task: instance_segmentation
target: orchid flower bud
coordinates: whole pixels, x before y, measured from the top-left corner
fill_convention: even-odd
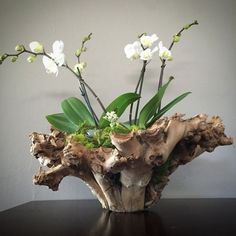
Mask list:
[[[36,59],[36,55],[30,55],[27,59],[27,60],[29,63],[33,63]]]
[[[78,58],[81,54],[82,52],[82,49],[80,48],[76,50],[75,54]]]
[[[173,42],[176,43],[180,41],[180,36],[178,35],[174,35],[173,38]]]
[[[15,51],[19,52],[23,52],[24,50],[24,46],[22,45],[16,45],[15,50]]]
[[[29,46],[32,52],[37,53],[43,53],[44,50],[43,45],[36,41],[34,41],[30,43]]]
[[[11,58],[11,62],[16,62],[18,58],[18,56],[14,56]]]
[[[2,54],[4,55],[0,55],[0,60],[3,61],[7,58],[7,54]]]

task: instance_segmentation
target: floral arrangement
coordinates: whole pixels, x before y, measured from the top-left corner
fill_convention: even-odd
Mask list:
[[[31,136],[31,153],[41,164],[39,172],[33,179],[34,183],[40,185],[47,185],[51,190],[57,191],[62,179],[67,176],[73,176],[81,178],[89,186],[104,208],[119,212],[132,212],[142,210],[151,206],[160,199],[162,191],[169,181],[169,177],[178,167],[191,161],[206,151],[211,152],[218,146],[233,144],[233,139],[225,135],[223,122],[217,115],[210,118],[205,114],[200,114],[188,119],[183,119],[181,114],[176,114],[171,117],[162,117],[166,112],[191,93],[186,92],[178,96],[162,107],[162,100],[169,85],[173,79],[172,75],[167,82],[163,84],[164,71],[168,61],[173,60],[171,49],[181,40],[182,33],[199,22],[195,21],[193,23],[185,25],[180,31],[173,36],[170,46],[166,48],[155,34],[149,35],[142,33],[135,42],[128,44],[124,47],[124,53],[129,60],[142,60],[142,68],[135,88],[133,92],[122,94],[113,100],[109,105],[105,106],[95,91],[83,77],[83,73],[86,68],[86,63],[80,59],[87,50],[86,45],[91,38],[91,33],[83,39],[81,45],[75,53],[77,61],[73,67],[68,65],[64,51],[64,43],[60,40],[53,43],[52,52],[48,53],[40,42],[31,42],[28,50],[23,44],[15,47],[16,53],[5,53],[0,56],[1,65],[9,57],[13,63],[24,53],[29,54],[27,60],[32,64],[40,55],[47,73],[58,75],[60,66],[71,72],[79,82],[79,88],[84,102],[75,97],[66,98],[61,103],[62,113],[45,116],[52,127],[50,135],[33,132]],[[161,65],[158,86],[152,97],[140,108],[146,69],[156,53],[159,55]],[[102,110],[101,114],[97,115],[90,101],[92,95],[96,99]],[[121,123],[120,118],[127,109],[129,109],[127,121]]]
[[[74,138],[85,145],[90,148],[102,146],[108,147],[112,146],[109,136],[111,132],[127,133],[133,130],[144,129],[149,127],[177,103],[186,97],[190,92],[182,94],[163,107],[161,106],[161,102],[167,88],[173,78],[174,77],[170,77],[168,82],[163,85],[163,80],[164,70],[166,66],[166,62],[173,59],[171,51],[174,44],[178,43],[184,30],[188,30],[191,26],[199,24],[195,21],[185,26],[177,33],[173,37],[171,44],[167,49],[160,40],[157,47],[153,45],[159,40],[156,34],[148,35],[145,32],[138,36],[138,40],[125,46],[124,51],[127,58],[131,60],[143,60],[143,65],[134,92],[126,93],[119,96],[106,107],[103,104],[99,97],[82,76],[87,64],[81,60],[81,55],[87,51],[86,43],[91,39],[92,33],[83,39],[81,46],[75,53],[78,62],[71,68],[66,61],[66,57],[63,51],[64,47],[63,41],[58,40],[53,43],[51,53],[46,52],[44,46],[39,42],[35,41],[30,43],[28,49],[23,45],[17,45],[15,48],[16,53],[11,54],[5,53],[0,56],[0,64],[8,58],[10,58],[12,62],[16,62],[21,55],[25,53],[29,54],[27,61],[32,63],[40,56],[42,56],[42,61],[47,73],[58,75],[60,66],[67,69],[79,80],[81,94],[83,97],[85,104],[79,99],[74,97],[68,98],[61,102],[61,107],[64,113],[53,114],[46,117],[49,123],[54,127],[68,134],[72,134]],[[155,53],[158,53],[161,63],[161,69],[157,91],[151,99],[140,109],[140,102],[142,95],[142,90],[145,77],[145,72],[147,67]],[[96,98],[102,110],[102,113],[99,117],[95,112],[90,102],[89,93]],[[123,123],[118,121],[120,117],[129,106],[129,114],[128,121]]]

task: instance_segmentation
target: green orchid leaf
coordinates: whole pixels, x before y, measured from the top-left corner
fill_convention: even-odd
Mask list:
[[[119,117],[123,114],[127,107],[138,99],[139,99],[140,96],[138,94],[134,93],[126,93],[121,95],[112,101],[108,107],[106,108],[106,112],[108,112],[115,111],[118,117]],[[102,128],[109,126],[110,122],[102,118],[106,115],[105,114],[104,112],[100,118],[99,123],[99,127]]]
[[[78,130],[78,126],[74,125],[71,121],[68,120],[64,114],[65,113],[57,113],[59,114],[55,114],[47,115],[46,118],[51,125],[57,129],[63,132],[65,132],[69,134],[76,132]]]
[[[145,105],[140,112],[139,117],[138,123],[140,128],[146,128],[146,125],[149,120],[156,114],[156,110],[157,110],[164,95],[166,90],[172,79],[168,79],[170,80],[160,88],[157,92]]]
[[[174,106],[179,102],[184,99],[187,95],[191,94],[191,92],[187,92],[179,96],[173,100],[160,110],[153,118],[148,124],[147,126],[150,126],[151,125],[158,119]]]
[[[91,114],[86,107],[82,101],[75,97],[70,97],[62,101],[61,106],[66,118],[76,125],[79,126],[82,124],[80,123],[84,123],[89,126],[95,126],[94,120]]]

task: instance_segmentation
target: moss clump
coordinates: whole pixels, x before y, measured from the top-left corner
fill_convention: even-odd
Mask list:
[[[133,131],[137,132],[140,128],[139,127],[135,125],[129,126],[124,124],[118,123],[115,124],[117,125],[107,127],[102,129],[96,128],[92,128],[85,125],[81,126],[80,129],[70,136],[75,141],[80,143],[89,149],[101,147],[114,148],[114,147],[111,141],[110,135],[113,133],[128,133]]]
[[[83,128],[79,130],[75,133],[71,135],[72,139],[73,139],[77,142],[81,143],[83,145],[88,149],[97,148],[101,146],[106,147],[113,147],[110,137],[111,132],[112,132],[110,127],[108,127],[104,129],[90,129],[88,126],[87,128]]]

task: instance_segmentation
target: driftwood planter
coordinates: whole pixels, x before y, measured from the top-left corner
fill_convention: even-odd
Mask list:
[[[228,137],[224,134],[224,125],[219,117],[212,117],[210,120],[207,115],[201,114],[189,119],[183,119],[183,115],[177,114],[172,117],[159,119],[151,128],[127,134],[112,134],[111,139],[115,148],[99,148],[89,150],[79,143],[74,141],[57,130],[52,130],[51,135],[34,133],[30,136],[32,141],[31,152],[46,168],[41,167],[39,173],[34,176],[34,183],[38,185],[46,185],[54,191],[58,190],[59,185],[62,179],[67,176],[73,176],[81,178],[90,188],[93,193],[98,199],[103,207],[112,211],[123,212],[130,212],[139,211],[149,207],[156,203],[160,198],[163,188],[167,185],[169,175],[173,173],[179,165],[186,164],[204,152],[204,151],[211,152],[218,146],[223,145],[229,145],[233,143],[232,138]]]

